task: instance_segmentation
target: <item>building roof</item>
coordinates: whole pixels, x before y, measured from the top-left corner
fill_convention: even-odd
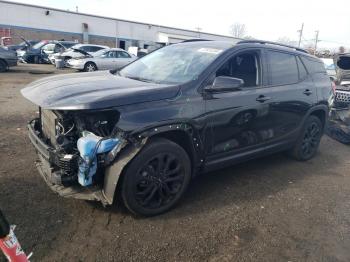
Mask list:
[[[194,33],[198,33],[198,31],[186,29],[167,26],[163,26],[163,25],[149,23],[129,20],[121,19],[110,17],[91,14],[86,13],[74,12],[72,11],[55,8],[49,7],[30,4],[10,1],[0,0],[0,3],[19,5],[31,7],[44,9],[46,10],[50,10],[68,13],[77,15],[81,15],[99,18],[115,20],[116,21],[120,21],[133,23],[137,24],[144,25],[159,27],[170,29],[182,30],[183,31]],[[205,32],[200,31],[201,34],[205,34],[215,36],[222,37],[226,37],[234,39],[241,40],[241,39],[232,36],[217,34]]]

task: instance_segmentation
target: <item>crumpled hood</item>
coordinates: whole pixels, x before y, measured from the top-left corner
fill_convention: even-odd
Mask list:
[[[118,76],[113,74],[108,71],[96,71],[98,72],[86,73],[65,74],[44,78],[33,82],[21,90],[23,96],[32,102],[45,109],[68,110],[91,109],[99,109],[137,103],[168,99],[175,97],[178,93],[180,88],[179,86],[148,83]]]

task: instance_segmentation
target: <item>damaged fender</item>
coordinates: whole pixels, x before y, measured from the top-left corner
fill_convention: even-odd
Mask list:
[[[141,143],[137,145],[135,144],[128,144],[121,150],[114,163],[106,168],[104,180],[104,185],[102,193],[108,204],[112,204],[114,199],[115,194],[117,185],[122,172],[124,168],[136,155],[144,146],[147,142],[147,138],[144,138]]]

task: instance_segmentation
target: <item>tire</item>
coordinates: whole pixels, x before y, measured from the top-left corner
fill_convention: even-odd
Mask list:
[[[167,211],[176,205],[184,194],[191,180],[191,164],[190,159],[184,149],[175,143],[169,140],[161,138],[157,138],[152,141],[141,150],[130,163],[123,174],[121,193],[122,199],[128,210],[137,215],[146,216],[151,216],[158,215]],[[158,163],[164,163],[161,165]]]
[[[306,161],[312,158],[316,155],[322,135],[323,135],[324,128],[321,121],[318,117],[311,115],[306,120],[301,133],[295,145],[291,151],[290,150],[290,155],[295,159],[299,161]]]
[[[92,72],[97,70],[97,67],[95,63],[91,62],[87,62],[84,67],[84,71],[87,72]]]
[[[8,68],[6,62],[2,60],[0,60],[0,72],[6,72]]]

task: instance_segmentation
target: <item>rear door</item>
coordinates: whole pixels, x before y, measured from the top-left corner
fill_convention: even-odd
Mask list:
[[[294,142],[299,133],[303,119],[307,112],[317,101],[317,96],[312,77],[307,72],[304,65],[298,56],[293,53],[267,49],[265,54],[268,64],[268,70],[269,78],[268,85],[274,99],[270,105],[270,112],[274,122],[274,135],[276,140],[278,140]]]

